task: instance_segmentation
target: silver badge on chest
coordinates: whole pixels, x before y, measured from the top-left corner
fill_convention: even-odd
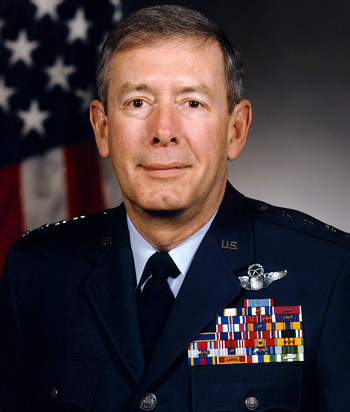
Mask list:
[[[283,278],[287,275],[287,270],[265,273],[264,272],[264,267],[260,264],[256,263],[248,267],[248,276],[242,276],[238,277],[241,287],[247,290],[252,290],[257,291],[264,288],[268,287],[272,283]]]

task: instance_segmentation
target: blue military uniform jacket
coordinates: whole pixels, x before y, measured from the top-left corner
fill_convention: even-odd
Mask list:
[[[11,248],[1,280],[0,293],[0,412],[49,412],[68,411],[121,412],[139,411],[138,401],[146,393],[153,393],[158,401],[154,410],[161,412],[236,412],[249,410],[247,406],[258,411],[313,411],[344,412],[350,410],[350,321],[350,241],[347,235],[298,212],[274,207],[245,197],[228,185],[223,202],[213,223],[197,252],[173,307],[148,367],[144,369],[144,357],[139,327],[135,294],[135,278],[124,207],[39,229],[24,237]],[[302,305],[305,358],[302,362],[221,365],[188,367],[187,346],[202,332],[215,331],[215,317],[226,307],[242,307],[245,299],[273,298],[275,306]],[[266,272],[288,270],[286,277],[259,291],[248,291],[240,287],[238,276],[246,275],[248,266],[254,263],[262,264]],[[248,397],[257,399],[258,403],[246,404]]]

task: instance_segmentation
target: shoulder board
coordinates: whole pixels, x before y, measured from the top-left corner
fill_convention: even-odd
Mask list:
[[[278,207],[270,205],[264,202],[246,198],[250,214],[257,219],[267,221],[295,230],[339,244],[350,249],[350,233],[347,233],[310,216],[296,210]]]
[[[93,214],[77,216],[70,220],[63,220],[53,223],[48,223],[43,225],[38,228],[34,229],[30,229],[25,232],[22,236],[23,237],[45,231],[49,230],[54,230],[59,227],[67,225],[71,225],[77,222],[81,222],[87,220],[94,220],[94,218],[104,216],[102,215],[106,215],[113,209],[108,209],[94,214]]]

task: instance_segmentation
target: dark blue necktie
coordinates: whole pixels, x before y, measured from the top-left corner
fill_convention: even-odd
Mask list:
[[[159,337],[171,308],[175,299],[167,280],[170,277],[174,278],[178,276],[180,272],[176,265],[167,252],[157,252],[149,258],[140,282],[140,287],[143,279],[151,274],[153,275],[146,283],[142,292],[138,291],[138,300],[139,314],[146,359],[149,360],[155,345]]]

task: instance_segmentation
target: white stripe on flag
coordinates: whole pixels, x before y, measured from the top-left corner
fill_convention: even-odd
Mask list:
[[[104,190],[106,208],[112,208],[117,206],[123,201],[121,191],[113,169],[110,159],[101,159],[101,165],[103,185],[103,192]]]
[[[24,221],[27,229],[32,229],[40,226],[46,223],[51,223],[67,218],[67,196],[64,159],[62,148],[55,148],[41,155],[29,159],[22,162],[21,167],[21,189],[23,201]]]

